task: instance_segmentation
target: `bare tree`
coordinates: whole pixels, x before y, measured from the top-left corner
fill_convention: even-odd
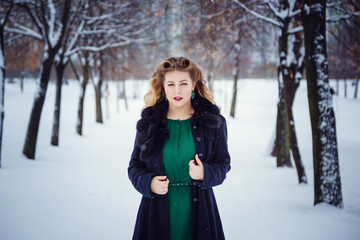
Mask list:
[[[233,54],[231,61],[233,66],[232,74],[234,83],[233,88],[232,98],[230,110],[230,115],[235,119],[235,114],[237,99],[238,80],[240,76],[240,71],[242,54],[244,47],[245,43],[247,47],[253,47],[255,40],[253,36],[255,31],[254,30],[256,27],[253,26],[253,21],[256,19],[246,12],[243,8],[239,8],[237,4],[230,2],[231,8],[227,8],[226,15],[227,20],[228,24],[228,34],[230,38],[234,44],[232,44],[233,48],[231,50]]]
[[[360,37],[360,2],[352,0],[342,1],[336,0],[338,1],[327,1],[327,10],[328,14],[327,19],[327,32],[329,33],[328,41],[329,77],[337,79],[337,87],[338,85],[338,79],[344,79],[345,91],[346,89],[346,79],[354,79],[353,84],[355,88],[354,91],[354,98],[357,98],[357,91],[359,79],[360,67],[360,43],[358,40]],[[338,87],[336,92],[338,95]]]
[[[301,35],[297,34],[303,30],[296,16],[300,14],[300,10],[297,2],[288,0],[274,1],[265,1],[255,7],[264,6],[273,17],[267,16],[258,13],[237,0],[232,0],[237,4],[251,14],[267,23],[279,28],[280,32],[278,37],[279,45],[278,84],[279,88],[279,97],[276,128],[276,136],[274,148],[277,159],[277,166],[292,166],[290,159],[290,148],[292,152],[297,171],[299,183],[307,183],[307,179],[304,167],[301,160],[300,152],[298,148],[297,140],[292,110],[292,106],[297,88],[298,88],[303,68],[303,53],[301,53]],[[293,47],[289,49],[289,36],[296,34],[293,43]]]
[[[191,2],[185,2],[184,7],[184,11],[185,15],[183,19],[184,33],[182,36],[182,41],[185,49],[191,57],[198,59],[199,63],[206,71],[206,79],[211,90],[213,86],[213,77],[225,59],[232,50],[235,44],[229,37],[233,37],[233,34],[228,34],[229,28],[226,21],[226,10],[230,3],[229,1],[221,1],[219,2],[207,0],[205,1],[199,1],[195,3]]]
[[[87,14],[86,13],[88,8],[88,2],[84,0],[83,1],[79,1],[73,4],[69,11],[69,23],[65,33],[61,47],[58,52],[54,61],[56,73],[56,88],[55,103],[53,125],[51,140],[51,145],[56,146],[60,145],[59,144],[60,114],[61,110],[61,96],[64,72],[69,61],[69,55],[66,53],[75,48],[79,38],[83,30],[85,25],[85,20],[81,17]]]
[[[42,110],[47,90],[52,65],[54,61],[55,57],[62,45],[66,30],[68,26],[71,0],[65,0],[62,2],[54,2],[51,0],[41,0],[37,1],[29,1],[19,2],[16,4],[26,11],[32,19],[36,29],[32,29],[26,26],[27,23],[17,22],[15,18],[10,18],[11,26],[5,29],[6,31],[14,33],[20,34],[38,39],[44,43],[44,50],[41,70],[38,90],[35,94],[34,102],[30,117],[29,123],[23,150],[25,156],[30,159],[34,159],[36,147],[37,137]]]

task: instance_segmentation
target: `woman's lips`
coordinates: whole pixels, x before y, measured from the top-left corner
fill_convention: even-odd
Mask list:
[[[182,97],[175,97],[174,100],[179,101],[183,99]]]

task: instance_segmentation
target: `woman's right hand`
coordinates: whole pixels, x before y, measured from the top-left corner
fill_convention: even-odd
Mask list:
[[[152,192],[157,194],[162,195],[166,194],[168,191],[169,180],[168,180],[166,176],[156,176],[152,178],[151,183],[151,190]]]

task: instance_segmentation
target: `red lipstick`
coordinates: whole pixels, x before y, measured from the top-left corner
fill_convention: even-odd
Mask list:
[[[184,98],[180,97],[175,97],[174,100],[179,101],[180,101]]]

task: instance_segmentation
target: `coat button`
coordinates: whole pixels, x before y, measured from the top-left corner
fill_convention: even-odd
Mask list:
[[[203,154],[201,153],[198,154],[199,157],[203,157]]]
[[[193,198],[193,201],[196,202],[197,202],[197,198]]]
[[[199,142],[202,140],[200,139],[202,138],[198,137],[195,139]]]
[[[194,124],[193,129],[197,129],[197,126],[195,125]]]

